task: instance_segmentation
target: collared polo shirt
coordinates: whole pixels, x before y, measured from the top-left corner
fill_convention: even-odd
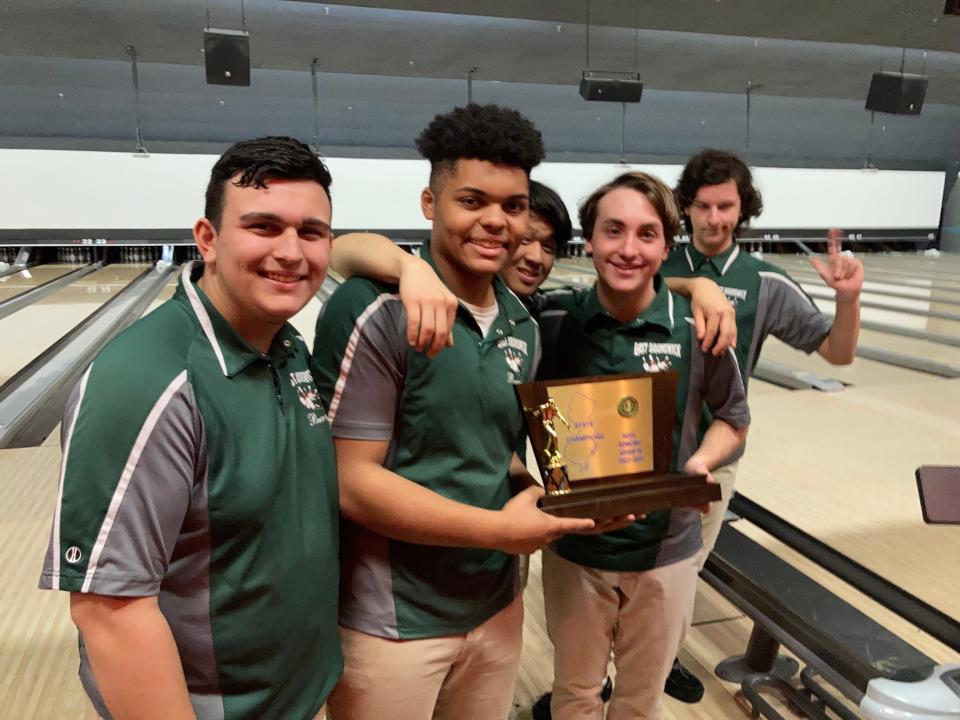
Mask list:
[[[101,351],[73,393],[62,426],[63,455],[59,496],[40,587],[123,597],[156,597],[177,645],[191,701],[199,719],[313,719],[343,669],[337,627],[338,556],[338,498],[334,450],[327,419],[312,376],[308,349],[291,325],[283,325],[265,355],[252,348],[232,328],[195,283],[203,269],[185,267],[175,297],[127,329]],[[110,717],[97,688],[81,636],[81,680],[101,716]]]
[[[679,375],[670,470],[679,470],[699,446],[698,428],[705,408],[735,427],[746,427],[750,418],[739,370],[732,351],[719,357],[702,353],[693,328],[688,300],[670,292],[660,276],[655,277],[656,296],[650,306],[636,318],[624,323],[607,313],[598,299],[596,288],[546,292],[546,309],[539,314],[544,327],[544,355],[552,358],[555,377],[601,376],[610,374],[676,371]],[[692,510],[676,509],[654,513],[622,530],[597,536],[568,535],[557,542],[554,549],[566,559],[590,567],[615,571],[643,571],[687,559],[701,548],[700,513]]]
[[[774,265],[743,252],[735,241],[728,250],[717,256],[709,257],[699,252],[692,243],[676,246],[661,267],[661,273],[666,277],[705,277],[717,282],[735,308],[738,334],[736,352],[745,384],[754,370],[766,336],[773,335],[791,346],[809,354],[818,349],[832,327],[832,319],[820,312],[814,302],[786,272]]]
[[[460,305],[453,328],[454,345],[431,359],[409,347],[406,338],[406,316],[395,287],[362,278],[350,278],[332,295],[318,319],[314,353],[321,395],[327,402],[334,437],[389,442],[385,468],[450,499],[485,509],[500,510],[511,496],[508,465],[525,429],[513,385],[533,379],[540,354],[539,329],[522,304],[498,277],[493,284],[499,313],[485,338],[470,312]],[[460,634],[477,627],[511,602],[519,589],[514,556],[493,550],[422,545],[395,540],[345,521],[342,562],[341,624],[385,638],[408,639]],[[433,264],[428,245],[423,246],[422,257]]]

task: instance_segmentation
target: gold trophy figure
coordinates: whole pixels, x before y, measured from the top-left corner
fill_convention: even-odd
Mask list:
[[[545,402],[529,412],[532,416],[540,419],[547,437],[542,451],[546,460],[544,467],[547,471],[547,485],[545,489],[548,494],[561,494],[570,492],[571,488],[564,459],[559,450],[559,437],[553,422],[558,419],[570,430],[570,424],[560,411],[552,397]]]

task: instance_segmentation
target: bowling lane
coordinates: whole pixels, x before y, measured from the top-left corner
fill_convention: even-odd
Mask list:
[[[849,385],[862,386],[873,386],[906,383],[930,383],[943,382],[942,378],[922,372],[910,370],[857,357],[852,364],[844,366],[832,365],[815,352],[809,355],[795,349],[773,337],[769,337],[764,343],[761,353],[761,360],[779,363],[827,378],[837,379]],[[767,384],[763,383],[751,383],[750,392],[752,397],[758,387]],[[861,344],[867,343],[861,337]],[[900,351],[908,354],[906,349]]]
[[[945,274],[924,270],[919,270],[915,273],[908,273],[873,264],[865,264],[865,277],[874,280],[902,287],[927,289],[939,292],[960,292],[960,280],[957,273],[951,272]],[[766,255],[765,259],[791,273],[796,272],[809,272],[814,269],[804,260],[793,259],[786,260],[780,256]]]
[[[173,296],[176,290],[179,274],[176,270],[171,274],[167,283],[160,291],[154,299],[148,306],[141,317],[143,317],[149,314]]]
[[[0,320],[0,336],[3,340],[5,350],[0,357],[0,384],[5,382],[43,351],[125,287],[147,268],[146,264],[115,264],[103,268],[17,312]]]
[[[59,263],[57,264],[46,264],[26,269],[18,273],[0,278],[0,303],[21,293],[35,288],[40,285],[80,268],[83,264],[67,263]]]
[[[864,296],[870,293],[874,293],[876,299],[891,297],[899,297],[903,299],[916,299],[936,302],[940,300],[950,303],[960,303],[960,292],[941,288],[927,288],[911,286],[906,286],[873,277],[868,273],[864,282]],[[784,268],[795,281],[823,288],[827,288],[821,278],[810,268],[799,267],[795,270]]]
[[[596,279],[596,274],[595,269],[592,264],[582,266],[582,269],[577,269],[565,258],[563,266],[559,265],[555,265],[544,286],[545,290],[549,287],[561,287],[566,284],[573,283],[578,283],[592,285]]]
[[[947,526],[927,526],[922,521],[913,469],[922,464],[956,464],[960,432],[960,418],[955,410],[960,402],[960,382],[941,380],[936,383],[916,383],[850,388],[838,394],[803,391],[776,395],[751,393],[752,422],[748,450],[739,467],[737,490],[951,616],[960,618],[960,595],[956,591],[956,565],[960,550],[960,534]]]

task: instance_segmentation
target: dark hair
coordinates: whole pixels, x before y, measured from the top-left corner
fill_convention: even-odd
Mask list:
[[[680,218],[672,190],[658,178],[646,173],[637,171],[623,174],[593,192],[580,207],[579,216],[584,239],[589,241],[592,236],[597,217],[599,203],[605,195],[619,188],[628,188],[645,196],[653,206],[660,218],[667,246],[671,248],[680,228]]]
[[[527,118],[517,111],[492,104],[482,105],[473,103],[436,116],[416,139],[417,150],[431,163],[430,187],[436,190],[440,176],[454,171],[456,161],[460,159],[476,159],[521,168],[529,176],[530,170],[543,160],[545,152],[541,134]]]
[[[264,188],[270,179],[310,180],[319,184],[330,198],[331,175],[326,167],[309,147],[295,139],[283,136],[271,136],[238,142],[230,147],[218,160],[212,170],[206,192],[205,217],[219,230],[222,217],[226,183],[239,174],[239,179],[233,181],[234,186]]]
[[[685,212],[693,203],[700,188],[707,185],[718,185],[733,179],[736,184],[741,204],[740,216],[735,230],[735,234],[753,218],[757,217],[762,213],[763,205],[760,192],[754,187],[751,172],[745,163],[736,156],[728,152],[707,148],[690,158],[683,170],[675,191],[676,198],[687,232],[693,232],[692,223]]]
[[[572,223],[565,205],[559,195],[551,188],[532,179],[529,184],[529,209],[530,213],[539,217],[551,227],[556,245],[557,256],[565,256],[567,245],[572,236]]]

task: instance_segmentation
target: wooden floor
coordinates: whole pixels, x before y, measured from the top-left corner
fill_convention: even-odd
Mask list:
[[[956,575],[960,553],[960,527],[923,525],[912,472],[918,464],[960,464],[960,380],[948,380],[858,359],[850,368],[835,368],[771,341],[763,356],[839,378],[853,385],[836,394],[786,390],[754,381],[750,393],[754,423],[738,480],[738,490],[952,616],[960,617]],[[0,486],[6,491],[0,509],[0,547],[5,548],[0,565],[5,581],[0,587],[0,717],[42,719],[84,718],[87,706],[77,679],[76,633],[69,620],[66,595],[36,590],[56,491],[59,449],[54,435],[40,448],[0,451]],[[744,649],[751,624],[733,607],[701,582],[693,629],[680,656],[707,683],[707,697],[694,707],[667,700],[665,717],[672,720],[743,718],[735,699],[736,690],[711,674],[717,662]],[[534,556],[526,596],[525,647],[517,686],[515,719],[529,718],[530,702],[549,688],[552,678],[552,651],[544,626],[539,557]],[[939,661],[960,662],[960,657],[748,524],[741,522],[741,529]],[[306,311],[296,319],[305,336],[312,335],[312,319]],[[913,340],[902,338],[892,340],[908,350]]]

